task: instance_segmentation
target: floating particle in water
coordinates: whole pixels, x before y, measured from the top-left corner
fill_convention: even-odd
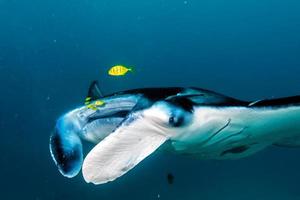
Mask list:
[[[160,199],[160,194],[159,195],[158,193],[157,198]]]
[[[19,117],[19,113],[15,113],[14,115],[14,119],[18,119]]]
[[[168,173],[167,176],[167,180],[170,185],[172,185],[174,181],[174,177],[172,173]]]
[[[186,0],[182,2],[186,5],[188,4],[188,1],[187,2]]]

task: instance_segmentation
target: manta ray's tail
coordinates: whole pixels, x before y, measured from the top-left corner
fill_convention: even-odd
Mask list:
[[[76,176],[79,172],[81,168],[83,160],[82,145],[81,141],[77,133],[73,123],[68,123],[67,117],[62,116],[57,122],[55,129],[50,138],[50,149],[51,155],[61,174],[65,176],[70,178]]]

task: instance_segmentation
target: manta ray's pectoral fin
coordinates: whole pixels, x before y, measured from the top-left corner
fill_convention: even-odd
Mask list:
[[[273,145],[277,146],[286,147],[300,147],[300,129],[299,125],[300,119],[300,96],[292,96],[288,97],[273,99],[268,99],[256,101],[249,104],[249,107],[256,109],[267,110],[271,113],[273,113],[272,117],[267,118],[272,122],[272,127],[277,126],[278,132],[281,132],[280,136],[281,136],[279,140],[274,142]],[[273,131],[276,132],[276,130]]]
[[[129,115],[115,131],[94,147],[87,155],[83,163],[82,170],[83,176],[86,182],[91,182],[95,184],[101,184],[112,181],[126,173],[161,146],[168,138],[164,133],[164,129],[158,125],[162,122],[153,117],[154,118],[146,118],[141,114],[134,113]]]
[[[289,138],[285,138],[273,144],[275,146],[282,147],[295,148],[300,147],[300,132],[298,136],[291,137]]]
[[[271,99],[267,99],[259,100],[252,102],[247,106],[251,107],[272,107],[276,108],[281,107],[285,107],[287,108],[291,106],[300,106],[300,96],[290,96],[292,97],[287,97]]]

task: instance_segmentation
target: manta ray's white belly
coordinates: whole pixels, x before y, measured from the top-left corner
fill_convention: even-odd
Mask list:
[[[183,133],[178,135],[172,139],[172,145],[175,151],[178,153],[206,159],[232,159],[244,157],[252,154],[272,144],[289,139],[300,138],[300,106],[295,106],[293,107],[272,108],[270,107],[263,108],[231,107],[200,107],[195,109],[193,121],[186,129]]]

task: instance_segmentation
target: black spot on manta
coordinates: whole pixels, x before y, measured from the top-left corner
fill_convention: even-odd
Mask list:
[[[219,155],[222,156],[223,156],[229,153],[234,154],[242,153],[249,149],[251,147],[247,145],[242,145],[244,146],[238,146],[224,151]]]

